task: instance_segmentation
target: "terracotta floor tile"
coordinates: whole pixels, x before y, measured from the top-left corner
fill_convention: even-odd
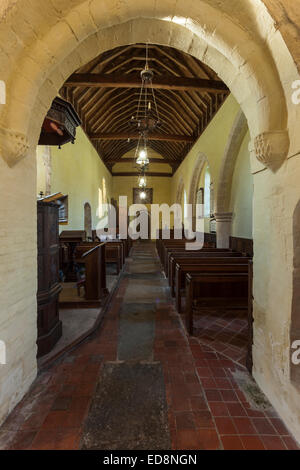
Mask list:
[[[265,448],[261,439],[257,436],[240,436],[241,439],[245,450],[265,450]]]
[[[42,429],[36,436],[32,444],[31,449],[36,450],[74,450],[78,449],[79,441],[79,436],[78,429],[66,429],[62,431],[60,430],[46,430]]]
[[[198,411],[194,411],[194,420],[196,427],[197,428],[201,429],[202,428],[210,428],[214,429],[215,427],[212,415],[210,411],[208,410],[200,410]]]
[[[200,442],[200,449],[209,450],[217,450],[221,448],[221,444],[218,435],[216,431],[212,429],[201,429],[197,431]]]
[[[282,439],[286,446],[288,450],[299,450],[299,447],[295,440],[290,436],[283,436]]]
[[[238,402],[238,398],[235,392],[236,391],[230,390],[221,390],[220,393],[222,398],[224,402]]]
[[[220,392],[221,391],[215,390],[207,390],[205,391],[207,399],[210,402],[217,402],[222,401],[222,396]]]
[[[278,433],[277,432],[268,419],[264,418],[252,418],[252,423],[257,431],[257,433],[263,435],[263,434],[268,435],[275,435]]]
[[[286,427],[282,420],[279,418],[269,418],[269,420],[273,426],[276,430],[279,435],[284,436],[286,435],[287,437],[289,434],[289,432]]]
[[[178,412],[180,413],[175,413],[175,417],[176,425],[177,430],[190,429],[195,429],[195,425],[194,414],[191,412]]]
[[[242,450],[244,449],[243,444],[239,436],[221,436],[221,438],[224,450]]]
[[[212,372],[210,368],[208,367],[197,367],[197,372],[200,378],[208,377],[212,377]]]
[[[237,434],[237,431],[233,421],[230,417],[215,417],[215,420],[218,431],[221,435],[232,435]]]
[[[223,417],[224,416],[229,416],[229,412],[228,408],[224,402],[210,402],[209,405],[213,416]]]
[[[209,377],[207,378],[201,378],[201,385],[202,385],[204,389],[212,389],[210,390],[216,389],[218,388],[214,379],[215,378]]]
[[[234,417],[238,417],[247,416],[247,414],[243,406],[239,403],[233,403],[227,402],[229,403],[226,403],[229,413],[230,416]]]
[[[205,397],[195,396],[190,398],[191,408],[194,411],[203,410],[207,410],[208,408],[207,404],[204,398]]]
[[[201,448],[199,437],[197,431],[192,430],[188,429],[183,429],[185,430],[177,430],[177,438],[176,449],[179,450],[200,450],[204,448],[202,446]]]
[[[241,418],[234,418],[234,423],[240,435],[253,435],[257,434],[257,432],[249,418],[239,417]]]
[[[286,448],[284,443],[280,437],[278,436],[260,436],[263,443],[267,451],[268,450],[285,450]]]
[[[228,378],[217,378],[219,377],[215,378],[215,383],[218,389],[227,389],[231,390],[233,388],[232,384]]]

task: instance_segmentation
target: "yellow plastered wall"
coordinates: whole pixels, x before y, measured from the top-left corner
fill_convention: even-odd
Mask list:
[[[176,172],[172,179],[171,186],[171,198],[172,202],[176,202],[176,193],[182,178],[188,196],[192,179],[194,174],[198,159],[201,154],[204,154],[206,159],[197,187],[204,187],[204,179],[205,169],[208,163],[211,176],[211,180],[214,186],[214,199],[216,202],[221,165],[228,139],[235,120],[240,108],[233,96],[229,95],[223,105],[200,137]],[[235,236],[243,236],[236,233],[243,233],[247,234],[252,233],[252,211],[249,209],[252,202],[250,193],[243,197],[243,204],[239,205],[237,201],[233,202],[234,208],[237,212],[234,223],[234,232]],[[241,189],[243,185],[252,185],[250,178],[249,153],[247,148],[246,139],[243,143],[243,148],[241,158],[235,172],[235,182],[236,186],[239,178],[239,172],[242,172],[242,182],[239,187]],[[209,232],[209,218],[205,222],[205,231]],[[245,224],[245,230],[241,230],[242,224]],[[246,174],[246,163],[248,166],[248,174]],[[237,191],[235,198],[240,197]],[[245,203],[248,209],[245,211]],[[249,188],[244,190],[247,192]],[[241,220],[238,219],[242,216]]]
[[[167,177],[147,177],[147,187],[153,189],[153,204],[158,204],[160,205],[164,203],[170,205],[171,201],[171,178]],[[138,188],[137,180],[137,176],[123,176],[119,177],[113,177],[113,197],[117,200],[119,205],[119,196],[127,196],[127,202],[128,206],[133,204],[133,188]],[[146,204],[147,209],[150,215],[151,212],[151,206]],[[173,225],[173,217],[171,213],[170,225]],[[143,202],[141,199],[141,205]],[[160,225],[161,227],[161,220]]]
[[[231,194],[231,201],[230,206],[233,213],[232,232],[232,236],[247,238],[252,238],[252,217],[253,195],[253,177],[250,170],[250,164],[248,147],[250,138],[249,133],[247,133],[242,143],[237,159],[233,176]]]
[[[98,222],[97,211],[99,203],[103,198],[103,194],[106,190],[106,197],[110,201],[112,194],[112,177],[110,173],[99,157],[99,156],[82,129],[78,127],[74,146],[70,143],[63,146],[60,150],[56,147],[51,147],[51,162],[52,166],[51,189],[51,193],[60,192],[68,196],[68,225],[60,225],[60,231],[65,230],[84,230],[84,204],[89,201],[92,211],[92,228],[95,229]],[[43,172],[41,154],[43,150],[42,148],[37,151],[38,167],[38,184],[37,193],[41,190],[43,178]]]
[[[227,141],[235,119],[240,107],[231,94],[226,100],[220,109],[191,150],[183,162],[177,170],[172,180],[172,200],[175,201],[177,188],[182,176],[185,189],[189,190],[195,167],[198,158],[201,153],[205,154],[210,169],[211,177],[215,190],[215,199],[217,195],[217,188],[221,163]]]
[[[171,178],[167,177],[147,177],[147,188],[153,188],[153,204],[161,204],[165,203],[170,204],[171,202]],[[128,200],[128,205],[133,204],[133,188],[138,188],[138,181],[137,176],[119,176],[121,177],[115,176],[117,177],[113,177],[113,196],[118,202],[119,196],[127,196]]]

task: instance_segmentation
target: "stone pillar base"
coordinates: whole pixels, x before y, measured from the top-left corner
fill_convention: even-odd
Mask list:
[[[229,248],[229,238],[231,234],[231,227],[233,214],[231,213],[216,213],[215,216],[216,222],[217,244],[217,248],[222,248],[226,249]]]

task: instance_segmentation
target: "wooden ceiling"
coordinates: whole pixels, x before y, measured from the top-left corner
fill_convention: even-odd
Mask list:
[[[129,120],[136,114],[141,84],[140,72],[145,67],[145,53],[146,47],[143,43],[121,47],[105,52],[80,69],[68,79],[61,91],[61,95],[73,104],[82,121],[82,125],[105,164],[111,171],[114,164],[121,160],[123,155],[136,147],[138,136],[133,130]],[[164,162],[170,164],[175,171],[229,94],[227,87],[209,67],[191,56],[167,46],[149,45],[149,66],[154,72],[153,85],[162,126],[149,137],[149,146],[164,158]]]

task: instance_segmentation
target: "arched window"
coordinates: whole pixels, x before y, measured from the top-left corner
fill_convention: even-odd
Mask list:
[[[106,204],[107,202],[107,196],[106,181],[104,177],[103,177],[102,181],[103,197],[103,203]]]
[[[102,189],[100,188],[98,188],[98,217],[101,218],[103,217],[103,196]]]
[[[210,217],[211,211],[211,178],[209,168],[208,166],[205,171],[204,188],[204,217]]]
[[[186,190],[184,190],[184,220],[188,217],[187,202],[187,197]]]

